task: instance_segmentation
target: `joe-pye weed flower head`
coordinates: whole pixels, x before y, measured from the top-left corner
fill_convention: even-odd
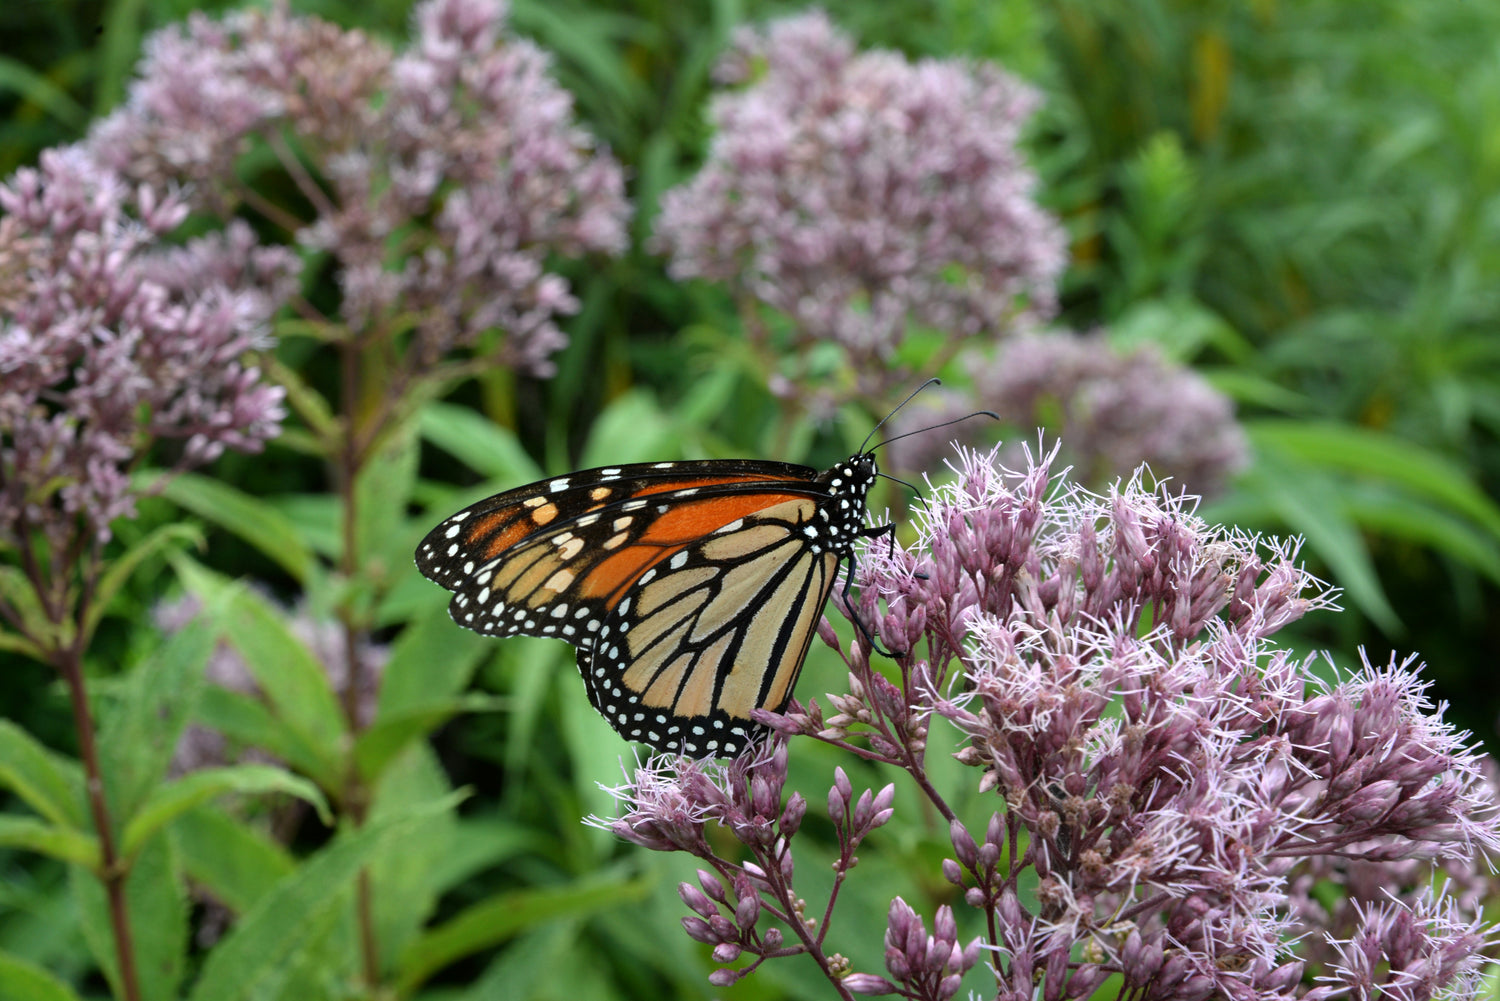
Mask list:
[[[1028,431],[1040,426],[1066,445],[1060,457],[1069,463],[1074,482],[1095,488],[1129,475],[1141,465],[1195,494],[1207,497],[1221,493],[1227,480],[1247,463],[1249,448],[1244,431],[1236,421],[1233,401],[1190,367],[1174,362],[1150,343],[1118,348],[1101,331],[1081,336],[1061,329],[1020,334],[997,346],[991,356],[977,350],[962,357],[970,388],[941,387],[895,416],[890,434],[907,436],[891,443],[886,464],[898,470],[932,469],[950,453],[953,433],[970,444],[988,428],[979,422],[950,429],[937,426],[983,407],[996,413],[1007,426]],[[1003,454],[1010,461],[1023,460],[1020,446],[1014,443]]]
[[[289,12],[285,5],[229,13],[216,20],[200,14],[152,36],[125,105],[97,125],[88,140],[98,157],[131,178],[189,182],[197,204],[224,215],[246,206],[310,249],[330,254],[337,265],[341,319],[354,336],[373,343],[410,330],[399,370],[413,376],[428,372],[453,350],[480,346],[484,367],[501,364],[539,375],[551,374],[551,356],[567,342],[555,321],[579,308],[564,278],[546,268],[549,253],[621,252],[628,209],[620,167],[574,120],[572,99],[551,77],[550,59],[539,47],[505,32],[506,6],[498,0],[427,0],[413,12],[414,43],[399,53],[365,34]],[[276,204],[238,179],[235,161],[257,141],[269,147],[311,211]],[[505,335],[492,343],[484,338],[497,329]]]
[[[688,850],[711,865],[682,896],[698,915],[688,929],[726,963],[748,950],[757,957],[727,980],[774,956],[809,952],[841,993],[895,993],[914,998],[951,998],[981,953],[997,998],[1085,998],[1113,975],[1127,998],[1426,997],[1472,993],[1481,950],[1494,936],[1473,911],[1475,898],[1452,894],[1430,876],[1435,862],[1461,869],[1500,850],[1495,790],[1481,771],[1485,758],[1441,717],[1411,659],[1341,669],[1276,645],[1274,634],[1310,611],[1331,607],[1331,592],[1297,564],[1297,545],[1208,524],[1194,513],[1195,500],[1135,477],[1097,495],[1051,475],[1056,450],[1010,472],[990,453],[960,452],[955,482],[937,487],[917,518],[918,541],[892,553],[882,539],[862,554],[858,617],[897,656],[893,671],[875,670],[863,638],[845,653],[850,685],[826,714],[815,700],[769,715],[774,751],[723,765],[652,760],[622,790],[617,832],[650,848]],[[936,910],[931,936],[906,901],[892,902],[883,972],[856,972],[824,942],[833,908],[857,846],[898,807],[892,785],[851,812],[852,788],[840,769],[828,800],[838,835],[837,881],[821,920],[810,922],[794,883],[793,840],[807,806],[799,792],[777,811],[787,746],[810,737],[903,770],[946,821],[953,854],[941,867],[971,916]],[[1346,929],[1322,925],[1299,885],[1302,872],[1374,865],[1402,875]],[[729,822],[743,857],[717,854],[701,825],[724,819],[710,804],[754,800],[760,826]],[[951,753],[973,769],[978,798],[936,788],[927,770],[928,752]],[[745,920],[749,892],[797,934],[792,945]],[[695,818],[690,837],[660,837],[666,815]],[[967,946],[953,930],[955,920],[981,933]],[[711,797],[693,775],[718,775]]]
[[[1017,147],[1020,129],[1037,102],[1033,91],[992,65],[950,60],[911,61],[890,51],[857,52],[853,41],[819,11],[740,31],[719,69],[719,80],[732,87],[716,97],[709,112],[715,132],[705,165],[690,182],[665,194],[656,233],[677,278],[701,277],[728,283],[742,300],[769,307],[791,322],[791,348],[801,354],[822,341],[840,346],[860,381],[883,388],[910,382],[888,360],[915,326],[941,331],[955,343],[1004,335],[1021,316],[1049,314],[1065,256],[1063,230],[1034,201],[1035,178]],[[761,319],[747,312],[747,333],[762,340]]]
[[[21,169],[0,188],[0,435],[0,550],[13,550],[54,621],[63,620],[73,576],[111,536],[111,521],[133,513],[138,490],[130,475],[156,443],[167,443],[161,459],[178,470],[199,465],[227,450],[256,451],[280,430],[283,391],[266,383],[252,356],[269,346],[269,317],[291,291],[299,262],[284,249],[260,247],[244,226],[175,246],[162,242],[187,216],[179,193],[125,183],[77,146],[45,152],[38,167]]]

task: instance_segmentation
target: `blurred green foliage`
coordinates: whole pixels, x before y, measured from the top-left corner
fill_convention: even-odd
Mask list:
[[[390,576],[374,618],[396,646],[379,726],[345,747],[328,699],[270,607],[225,577],[254,575],[289,595],[329,588],[316,568],[337,551],[337,512],[317,462],[282,448],[261,459],[225,458],[209,475],[182,479],[122,537],[133,546],[186,513],[204,523],[212,541],[182,572],[209,602],[228,607],[230,642],[282,648],[261,686],[285,693],[286,718],[258,716],[230,698],[202,698],[197,713],[272,747],[324,790],[354,761],[391,815],[333,839],[304,827],[301,859],[203,801],[145,804],[133,816],[171,827],[142,854],[140,872],[180,871],[241,917],[233,939],[152,981],[202,997],[349,997],[352,874],[370,865],[377,888],[378,931],[395,996],[437,999],[827,996],[814,979],[775,965],[724,993],[708,988],[708,951],[680,934],[675,883],[692,875],[682,860],[627,849],[577,819],[611,809],[598,784],[618,784],[621,743],[588,706],[565,646],[527,639],[488,644],[447,625],[443,593],[404,569],[417,539],[435,519],[489,492],[599,461],[746,454],[825,464],[863,436],[862,414],[840,427],[780,427],[775,402],[733,361],[734,309],[720,289],[672,282],[645,247],[659,194],[692,173],[708,140],[703,113],[713,62],[736,25],[801,8],[746,0],[515,0],[511,23],[549,49],[586,122],[630,169],[636,248],[618,262],[560,265],[584,303],[550,382],[494,373],[423,412],[405,480],[381,483],[388,521],[367,530]],[[868,45],[995,60],[1034,82],[1047,97],[1029,141],[1047,205],[1068,223],[1073,243],[1062,321],[1079,329],[1105,325],[1118,341],[1152,340],[1236,398],[1257,452],[1251,469],[1206,514],[1250,529],[1303,534],[1321,571],[1346,588],[1351,611],[1308,623],[1304,640],[1383,662],[1388,647],[1421,650],[1458,720],[1493,745],[1500,706],[1500,447],[1500,7],[1463,1],[1253,0],[891,0],[828,4],[835,18]],[[41,148],[74,139],[120,98],[145,34],[206,6],[181,0],[16,0],[0,7],[0,174],[34,161]],[[0,954],[0,992],[45,999],[105,995],[84,940],[100,938],[99,902],[66,865],[0,851]],[[886,901],[896,891],[931,907],[953,888],[921,883],[946,845],[942,824],[900,809],[881,837],[908,866],[873,859],[838,917],[855,968],[877,970]],[[39,667],[8,661],[1,676],[0,767],[69,746],[66,701]],[[110,703],[128,707],[176,655],[140,656],[152,644],[136,634],[163,582],[136,579],[121,590],[94,657]],[[394,38],[405,35],[406,1],[316,0],[296,9]],[[172,938],[204,904],[141,888],[141,912]],[[821,789],[835,764],[818,746],[793,757],[793,786]],[[817,649],[800,685],[803,698],[841,685],[836,659]],[[287,341],[280,359],[314,385],[332,379],[302,342]],[[466,704],[468,672],[503,704],[433,729]],[[42,849],[76,862],[87,849],[72,842]],[[286,791],[317,802],[318,788],[291,779]],[[238,773],[223,788],[257,789],[255,776]],[[457,810],[448,796],[461,785],[474,792]],[[65,811],[44,789],[30,802]]]

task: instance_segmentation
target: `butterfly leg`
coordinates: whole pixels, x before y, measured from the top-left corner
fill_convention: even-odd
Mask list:
[[[840,596],[849,617],[862,636],[875,652],[893,659],[903,658],[906,654],[887,650],[882,647],[869,628],[862,620],[850,597],[850,592],[854,575],[855,567],[852,555],[848,561],[844,584]],[[873,534],[886,534],[878,530]],[[884,526],[889,529],[893,526]]]

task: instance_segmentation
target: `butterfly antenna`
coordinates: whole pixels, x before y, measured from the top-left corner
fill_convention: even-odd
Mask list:
[[[946,427],[981,416],[987,416],[998,421],[1000,417],[997,413],[987,410],[979,410],[961,417],[938,424],[904,433],[881,441],[871,448],[870,451],[880,448],[894,441]]]
[[[862,443],[859,452],[861,454],[867,454],[865,446],[877,431],[919,393],[933,384],[941,385],[941,380],[935,377],[928,380],[914,390],[899,404],[877,423],[870,431]]]
[[[913,484],[903,479],[892,476],[883,472],[876,472],[878,477],[887,479],[905,486],[923,503],[924,507],[928,507],[926,499],[919,488]]]

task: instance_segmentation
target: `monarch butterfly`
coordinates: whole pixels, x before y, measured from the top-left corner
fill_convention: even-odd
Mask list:
[[[483,500],[443,520],[418,546],[415,563],[425,576],[455,593],[448,610],[456,623],[486,635],[556,637],[577,646],[577,663],[593,707],[625,738],[695,757],[734,756],[757,735],[752,709],[782,710],[792,691],[842,560],[852,561],[856,540],[891,533],[894,526],[865,527],[865,498],[879,471],[874,456],[862,449],[825,471],[783,462],[729,459],[628,464],[591,469],[532,483]]]

